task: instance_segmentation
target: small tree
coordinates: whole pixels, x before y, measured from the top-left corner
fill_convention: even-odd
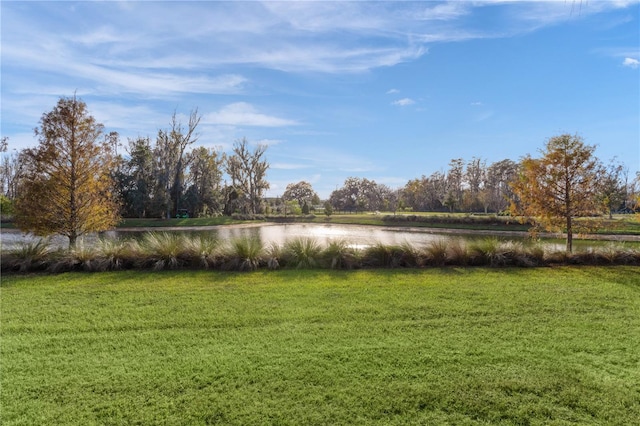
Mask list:
[[[332,204],[328,201],[327,200],[324,204],[324,213],[327,217],[328,219],[333,213],[333,209]]]
[[[7,197],[1,194],[0,195],[0,217],[4,218],[7,217],[11,216],[13,212],[13,204],[11,200]]]
[[[298,215],[302,214],[302,209],[299,204],[297,200],[284,200],[284,210],[285,214]]]
[[[599,174],[601,167],[597,159],[593,156],[594,146],[585,145],[581,137],[565,134],[549,139],[540,159],[534,159],[528,156],[522,160],[519,177],[512,185],[516,198],[511,202],[511,213],[528,217],[535,221],[535,225],[549,231],[559,231],[564,227],[566,234],[566,250],[571,253],[573,233],[591,229],[598,224],[574,222],[575,218],[602,211],[602,205],[598,202]]]
[[[111,174],[113,160],[112,147],[107,140],[100,138],[103,128],[88,112],[86,104],[74,96],[70,98],[61,98],[53,109],[43,115],[35,132],[39,139],[39,144],[36,148],[23,150],[25,175],[21,180],[15,206],[16,224],[20,229],[39,235],[61,234],[69,238],[70,247],[74,248],[78,237],[90,232],[103,231],[114,227],[118,220],[118,207],[113,194],[113,185]]]

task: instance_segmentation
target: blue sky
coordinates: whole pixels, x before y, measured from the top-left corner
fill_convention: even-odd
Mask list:
[[[234,141],[244,137],[251,142],[268,144],[270,195],[280,195],[288,183],[308,180],[324,198],[349,176],[364,177],[398,188],[411,179],[446,169],[450,159],[479,157],[491,162],[537,154],[548,138],[561,133],[579,133],[588,144],[597,145],[596,155],[606,162],[616,156],[627,165],[632,175],[640,169],[640,0],[567,0],[534,2],[481,0],[472,2],[365,2],[147,2],[55,2],[1,1],[1,134],[10,138],[10,150],[36,145],[33,131],[43,113],[50,110],[60,97],[76,94],[86,102],[92,115],[110,131],[119,131],[122,141],[139,136],[155,137],[159,128],[167,128],[174,110],[185,117],[196,106],[202,115],[198,144],[229,152]]]

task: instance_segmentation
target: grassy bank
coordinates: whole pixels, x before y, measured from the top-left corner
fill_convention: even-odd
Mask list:
[[[396,215],[386,212],[379,214],[368,213],[352,214],[335,214],[328,218],[324,215],[289,217],[271,217],[266,219],[267,221],[346,224],[405,227],[420,227],[442,229],[486,230],[501,231],[526,231],[531,227],[527,224],[523,224],[511,217],[490,215],[457,213],[450,214],[422,212],[414,213],[400,213]],[[133,227],[213,226],[240,223],[253,222],[225,216],[211,218],[165,219],[123,219],[119,226],[124,228]],[[598,233],[603,234],[640,235],[640,222],[635,215],[618,215],[610,220],[605,218],[603,227]]]
[[[504,216],[458,213],[449,214],[424,212],[395,214],[384,212],[380,214],[369,213],[347,214],[334,214],[330,217],[321,214],[304,216],[266,216],[258,215],[259,220],[247,220],[247,216],[238,215],[234,217],[222,216],[209,218],[161,219],[147,219],[123,218],[116,228],[161,228],[184,227],[215,226],[248,223],[270,222],[287,223],[311,223],[322,224],[326,223],[381,226],[408,227],[417,227],[439,229],[455,229],[475,231],[483,230],[498,231],[513,231],[524,232],[529,230],[530,226],[519,222],[517,219]],[[605,235],[640,235],[640,221],[635,215],[617,215],[612,220],[604,219],[604,226],[595,233]],[[1,229],[15,229],[14,222],[4,222],[0,225]]]
[[[194,271],[80,273],[51,276],[35,275],[2,277],[1,381],[2,424],[28,424],[422,424],[634,424],[640,416],[640,298],[639,267],[608,268],[578,267],[518,269],[454,269],[350,271],[297,270],[245,273]]]

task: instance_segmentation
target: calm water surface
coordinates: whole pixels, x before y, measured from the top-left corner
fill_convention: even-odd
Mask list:
[[[258,238],[266,245],[274,244],[281,245],[291,239],[309,237],[323,244],[338,240],[346,240],[349,245],[361,248],[376,244],[395,245],[406,243],[419,247],[435,240],[457,238],[474,239],[492,237],[509,240],[521,241],[525,238],[520,234],[488,231],[472,235],[463,231],[454,231],[440,232],[436,229],[420,228],[402,228],[333,224],[280,224],[263,223],[257,224],[206,227],[176,228],[169,230],[165,229],[151,228],[109,231],[98,235],[94,234],[86,236],[79,242],[91,247],[101,238],[113,239],[120,238],[139,238],[146,232],[176,232],[185,233],[196,237],[200,235],[210,235],[222,240],[245,237]],[[9,250],[25,242],[39,241],[38,237],[14,231],[3,231],[0,235],[2,250]],[[53,246],[68,247],[68,241],[66,237],[55,236],[49,240]],[[593,241],[574,240],[576,248],[594,245]],[[550,242],[562,250],[564,242],[559,240]]]
[[[99,235],[94,234],[83,237],[81,242],[90,246],[96,243],[99,238],[115,239],[120,238],[140,238],[145,232],[174,232],[185,233],[196,237],[200,235],[210,235],[222,240],[246,237],[259,238],[265,245],[274,244],[281,245],[291,239],[307,237],[312,238],[323,244],[338,240],[344,240],[353,246],[360,247],[381,243],[390,245],[408,242],[412,244],[423,244],[435,239],[448,238],[447,235],[428,232],[399,231],[387,228],[380,228],[352,225],[314,224],[258,224],[260,225],[237,226],[199,227],[168,230],[148,228],[137,230],[125,230],[109,231]],[[17,232],[2,232],[1,237],[2,247],[5,251],[25,242],[36,242],[40,238]],[[66,237],[55,236],[50,239],[52,245],[64,247],[68,245],[68,241]]]

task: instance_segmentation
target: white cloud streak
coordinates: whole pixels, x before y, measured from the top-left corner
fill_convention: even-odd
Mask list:
[[[623,66],[629,67],[635,69],[640,65],[640,61],[636,59],[632,58],[626,57],[623,62]]]
[[[404,98],[392,102],[392,105],[398,106],[402,107],[411,105],[415,104],[415,101],[409,98]]]
[[[277,127],[298,125],[296,121],[260,113],[249,103],[241,102],[237,102],[224,106],[219,110],[205,115],[202,119],[203,124],[229,125],[238,126]]]

